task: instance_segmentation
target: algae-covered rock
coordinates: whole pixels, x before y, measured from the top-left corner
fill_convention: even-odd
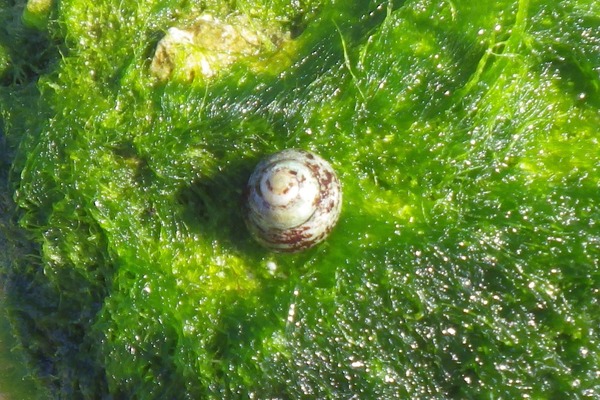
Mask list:
[[[275,27],[256,27],[261,22],[249,20],[246,16],[233,16],[227,21],[223,21],[208,14],[200,15],[189,28],[171,27],[157,45],[150,67],[150,72],[161,81],[179,77],[186,81],[191,81],[197,77],[211,78],[234,63],[253,58],[255,63],[261,53],[271,54],[282,48],[289,34]]]
[[[54,5],[54,0],[28,0],[22,14],[22,20],[25,26],[41,30],[45,29]]]
[[[57,398],[221,399],[226,398],[401,398],[600,398],[600,151],[600,2],[588,0],[452,1],[261,1],[143,2],[63,0],[48,24],[50,40],[38,48],[54,56],[21,79],[0,87],[0,104],[10,163],[11,221],[29,244],[29,254],[2,268],[13,325],[38,377]],[[345,195],[338,226],[322,244],[299,254],[277,254],[256,245],[244,225],[240,202],[245,183],[259,159],[288,147],[310,150],[328,159],[337,172]],[[181,37],[179,49],[156,73],[156,56],[168,35]],[[203,14],[212,39],[205,43],[193,26]],[[268,46],[261,35],[275,31],[284,38]],[[200,43],[205,53],[194,53],[186,46]]]

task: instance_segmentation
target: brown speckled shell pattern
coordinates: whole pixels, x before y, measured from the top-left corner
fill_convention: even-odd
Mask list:
[[[245,218],[249,231],[256,240],[265,247],[278,252],[297,252],[312,247],[321,242],[328,236],[337,222],[341,210],[342,194],[341,185],[331,165],[319,156],[307,151],[295,149],[287,149],[266,158],[259,163],[249,179],[245,192]],[[310,217],[305,221],[290,227],[274,226],[278,224],[273,221],[271,215],[273,211],[278,212],[286,208],[282,206],[277,210],[265,200],[261,192],[261,182],[267,174],[273,174],[279,165],[290,163],[301,163],[314,178],[309,180],[314,183],[318,182],[317,194],[311,202],[314,211]],[[308,191],[299,190],[298,197],[305,195]],[[294,212],[293,206],[286,212]]]

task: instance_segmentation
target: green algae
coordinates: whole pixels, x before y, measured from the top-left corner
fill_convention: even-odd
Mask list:
[[[38,98],[24,97],[14,84],[3,87],[2,106],[6,137],[17,153],[10,163],[20,226],[37,247],[33,254],[5,272],[13,321],[40,377],[59,398],[352,398],[591,398],[600,395],[599,275],[600,96],[600,10],[594,1],[565,1],[558,4],[530,0],[493,2],[445,1],[295,3],[163,2],[132,3],[74,0],[61,2],[55,21],[48,21],[49,36],[61,55],[35,81]],[[330,160],[342,180],[345,200],[339,226],[322,246],[298,255],[276,255],[257,247],[244,229],[239,204],[243,186],[259,157],[289,147],[310,149]],[[294,45],[286,48],[284,70],[232,63],[214,79],[157,84],[148,71],[155,46],[170,26],[203,12],[221,15],[244,13],[289,28]]]

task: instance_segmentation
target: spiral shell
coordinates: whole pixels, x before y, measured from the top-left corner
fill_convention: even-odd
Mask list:
[[[336,224],[341,210],[342,193],[340,183],[331,165],[316,154],[304,150],[288,149],[272,155],[261,161],[257,166],[249,179],[245,193],[245,217],[248,228],[255,239],[266,248],[281,252],[296,252],[312,247],[325,239]]]

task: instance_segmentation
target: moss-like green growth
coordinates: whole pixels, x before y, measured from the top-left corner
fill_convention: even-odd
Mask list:
[[[8,50],[5,46],[1,45],[0,46],[0,78],[1,80],[3,76],[8,73],[11,63],[11,58]]]
[[[63,0],[49,27],[52,47],[61,48],[60,58],[36,75],[37,97],[14,83],[1,88],[6,139],[18,152],[11,165],[19,224],[36,246],[34,253],[4,271],[13,320],[42,380],[61,398],[524,398],[591,398],[600,396],[600,204],[600,137],[600,4],[594,0],[446,1],[333,2],[115,1]],[[324,245],[297,255],[273,254],[255,245],[245,229],[239,205],[242,189],[258,158],[289,146],[316,151],[336,167],[344,189],[344,205],[338,226]],[[206,14],[225,19],[241,15],[259,21],[257,32],[269,25],[290,33],[284,57],[272,59],[277,50],[229,62],[210,79],[156,81],[149,71],[158,42],[172,26],[185,26],[190,17]]]

